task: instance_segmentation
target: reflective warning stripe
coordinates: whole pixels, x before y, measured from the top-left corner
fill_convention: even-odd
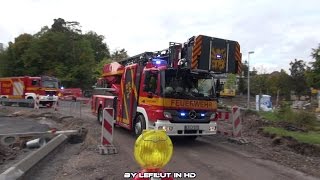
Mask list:
[[[197,36],[195,39],[194,45],[192,51],[192,56],[191,67],[192,69],[196,69],[198,66],[199,56],[200,58],[201,53],[202,37],[203,36]]]
[[[23,86],[22,82],[18,82],[16,81],[14,82],[13,83],[13,95],[23,95]]]
[[[240,46],[238,42],[237,41],[235,48],[235,59],[238,63],[238,67],[236,67],[237,69],[237,73],[240,74],[242,70],[242,62],[241,64],[242,54],[240,52]]]
[[[240,114],[240,108],[237,106],[233,106],[235,107],[232,107],[233,124],[233,136],[236,137],[241,137],[242,135],[242,126]]]
[[[113,141],[113,137],[114,119],[113,117],[114,113],[113,108],[104,108],[103,113],[103,122],[102,126],[101,143],[103,145],[112,145]]]

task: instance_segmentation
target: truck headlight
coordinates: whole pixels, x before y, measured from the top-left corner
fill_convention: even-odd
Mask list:
[[[167,118],[171,119],[172,117],[170,112],[164,111],[164,113],[163,113],[165,118]]]
[[[172,131],[173,129],[173,127],[171,126],[159,126],[158,129],[159,130]]]
[[[216,126],[210,126],[209,129],[209,131],[216,131]]]

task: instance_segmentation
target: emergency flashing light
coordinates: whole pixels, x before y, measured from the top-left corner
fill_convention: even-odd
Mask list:
[[[204,117],[206,115],[203,113],[201,113],[201,117]]]
[[[185,116],[187,114],[183,112],[180,113],[181,116]]]
[[[167,61],[160,59],[153,59],[152,62],[152,64],[157,66],[162,65],[167,65]]]
[[[216,57],[217,59],[221,59],[223,57],[219,54],[217,54]]]
[[[135,158],[138,163],[143,169],[150,170],[160,169],[166,165],[170,160],[173,152],[173,145],[171,140],[164,130],[144,130],[142,133],[135,142],[134,153]]]

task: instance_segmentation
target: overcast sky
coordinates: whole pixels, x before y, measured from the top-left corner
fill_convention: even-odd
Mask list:
[[[53,19],[62,18],[68,21],[79,21],[84,32],[92,30],[105,37],[105,41],[112,50],[119,48],[125,48],[131,56],[146,51],[153,51],[167,48],[170,41],[177,42],[185,42],[190,36],[201,34],[238,41],[240,43],[244,62],[247,58],[248,51],[256,51],[250,58],[250,65],[268,72],[283,69],[288,70],[290,61],[296,58],[311,61],[311,48],[316,48],[320,42],[320,0],[260,0],[256,1],[226,0],[163,0],[159,1],[153,0],[79,0],[2,0],[0,4],[0,42],[6,44],[22,33],[29,33],[33,34],[39,31],[41,27],[46,25],[50,27],[53,23]]]

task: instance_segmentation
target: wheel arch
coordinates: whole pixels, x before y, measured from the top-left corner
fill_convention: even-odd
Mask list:
[[[149,121],[148,116],[146,110],[142,107],[137,107],[137,111],[136,115],[134,119],[134,122],[135,122],[137,117],[139,116],[137,115],[143,115],[145,119],[146,123],[146,129],[149,129]],[[134,124],[133,122],[132,125],[134,128]]]
[[[33,98],[31,99],[36,99],[36,94],[34,93],[25,93],[25,99],[28,99]]]

